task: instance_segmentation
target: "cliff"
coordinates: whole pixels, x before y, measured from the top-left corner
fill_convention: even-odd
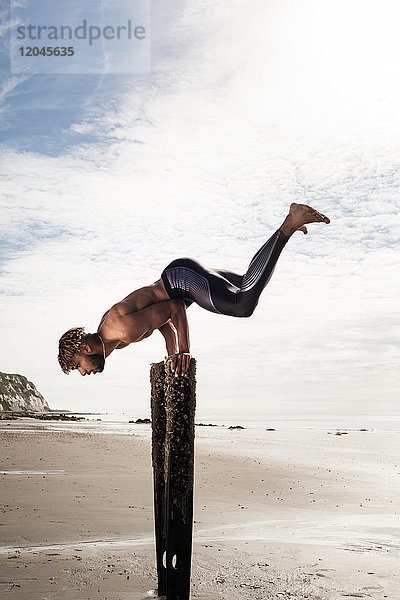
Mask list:
[[[28,381],[26,377],[18,374],[9,374],[0,372],[0,411],[34,411],[41,412],[50,410],[46,401],[32,382]]]

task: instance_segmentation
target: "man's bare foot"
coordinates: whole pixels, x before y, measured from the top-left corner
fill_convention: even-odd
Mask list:
[[[307,205],[303,204],[292,203],[290,207],[289,213],[280,229],[283,233],[289,237],[297,230],[300,229],[303,233],[307,233],[307,228],[303,226],[309,223],[318,222],[330,223],[330,219],[313,208]]]
[[[290,215],[296,223],[297,220],[299,226],[314,222],[324,222],[328,224],[330,223],[330,219],[315,209],[307,205],[303,204],[292,203],[290,206],[289,216]]]

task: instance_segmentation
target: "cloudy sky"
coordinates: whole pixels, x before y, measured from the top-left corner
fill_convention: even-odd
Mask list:
[[[103,374],[84,378],[74,372],[67,378],[57,364],[57,341],[70,326],[84,326],[94,332],[104,311],[131,291],[156,280],[167,263],[180,256],[192,256],[212,267],[244,272],[253,254],[280,225],[292,201],[310,204],[331,217],[331,225],[310,225],[308,236],[298,233],[289,241],[251,319],[233,319],[190,306],[191,349],[198,362],[198,417],[285,414],[396,413],[400,374],[398,300],[399,293],[400,37],[400,8],[396,0],[184,0],[153,0],[151,19],[151,68],[133,74],[128,50],[112,61],[103,46],[94,72],[36,73],[10,66],[8,40],[14,23],[5,2],[0,0],[0,96],[1,172],[0,267],[1,371],[24,374],[35,383],[53,408],[128,411],[140,417],[149,413],[149,364],[164,357],[163,339],[158,331],[141,343],[111,354]],[[59,20],[113,17],[109,2],[98,2],[97,15],[92,2],[72,2]],[[121,20],[126,3],[120,2],[114,17]],[[39,3],[45,19],[48,1]],[[20,12],[25,4],[12,2]]]

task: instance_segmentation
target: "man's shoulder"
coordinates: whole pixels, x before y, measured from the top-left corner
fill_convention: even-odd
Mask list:
[[[118,307],[112,307],[108,312],[107,318],[105,320],[98,329],[98,332],[108,345],[114,345],[113,349],[121,348],[127,345],[125,338],[126,323],[125,322],[126,318]]]
[[[119,306],[120,303],[117,303],[110,308],[105,314],[102,319],[99,325],[98,332],[99,333],[108,339],[118,339],[118,333],[120,328],[120,324],[125,314],[123,307]]]

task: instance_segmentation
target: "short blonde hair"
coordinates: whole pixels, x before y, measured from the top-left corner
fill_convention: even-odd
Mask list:
[[[80,350],[81,341],[85,331],[83,327],[73,327],[63,334],[59,341],[59,348],[58,361],[64,374],[69,374],[69,373],[73,367],[73,360],[75,356]]]

